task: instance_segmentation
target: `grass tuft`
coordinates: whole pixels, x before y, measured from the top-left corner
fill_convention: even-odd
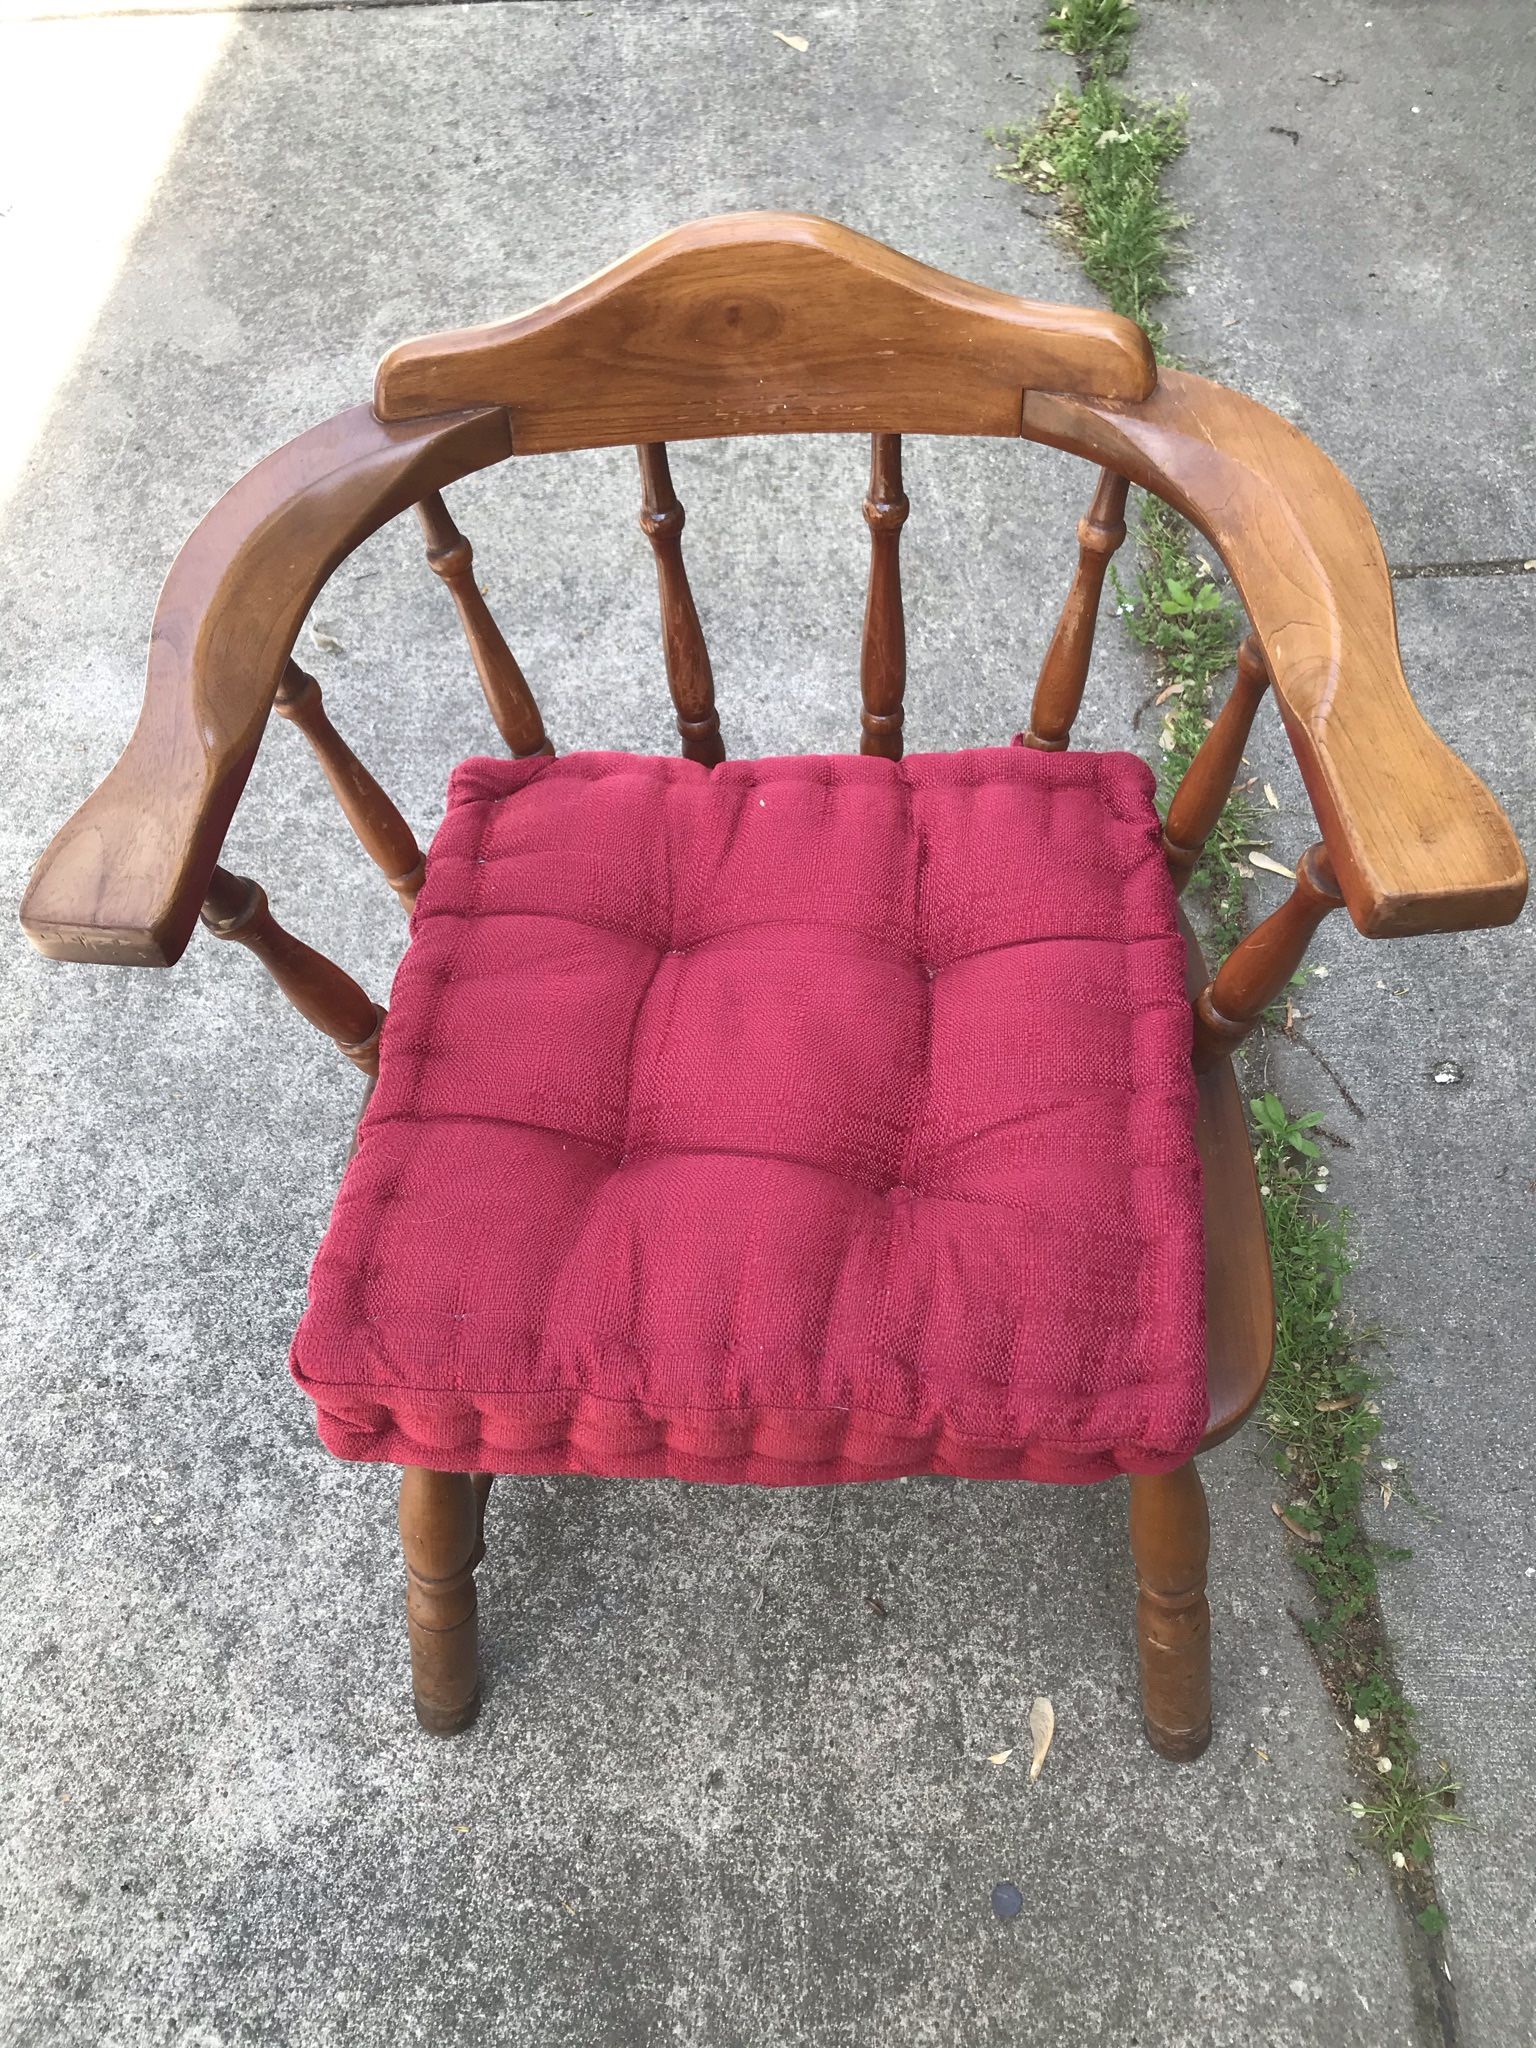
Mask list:
[[[1137,100],[1096,75],[1081,90],[1061,89],[1039,123],[994,131],[990,139],[1006,154],[997,174],[1008,180],[1059,199],[1059,229],[1113,309],[1143,326],[1156,348],[1161,346],[1162,330],[1152,317],[1152,306],[1167,293],[1178,254],[1177,234],[1186,222],[1162,197],[1162,174],[1186,146],[1186,118],[1182,108],[1155,107]]]
[[[1365,1363],[1371,1337],[1351,1327],[1343,1302],[1351,1260],[1348,1213],[1329,1202],[1318,1114],[1294,1115],[1268,1092],[1250,1104],[1275,1282],[1278,1341],[1262,1416],[1288,1498],[1278,1509],[1316,1599],[1306,1630],[1322,1677],[1345,1724],[1362,1790],[1349,1809],[1389,1860],[1419,1927],[1434,1941],[1446,1928],[1430,1872],[1435,1827],[1456,1820],[1458,1786],[1443,1763],[1431,1772],[1422,1763],[1411,1706],[1400,1690],[1378,1597],[1378,1565],[1409,1553],[1372,1542],[1363,1515],[1369,1489],[1411,1497],[1397,1461],[1378,1458],[1380,1380]],[[1046,39],[1078,61],[1079,88],[1059,90],[1040,122],[989,137],[1006,155],[998,174],[1058,200],[1060,229],[1113,309],[1142,324],[1163,362],[1169,357],[1151,311],[1168,292],[1186,222],[1164,199],[1162,175],[1187,145],[1185,110],[1141,102],[1108,81],[1124,70],[1138,17],[1126,0],[1064,0],[1046,19]],[[1188,525],[1160,500],[1141,498],[1132,588],[1112,572],[1112,585],[1131,632],[1157,658],[1161,798],[1165,807],[1210,728],[1212,691],[1235,659],[1243,622]],[[1262,844],[1247,784],[1234,789],[1191,882],[1212,949],[1225,954],[1246,930],[1246,852]]]
[[[1048,17],[1045,26],[1046,39],[1087,65],[1092,73],[1105,78],[1123,72],[1128,61],[1130,37],[1139,23],[1134,0],[1064,0]]]

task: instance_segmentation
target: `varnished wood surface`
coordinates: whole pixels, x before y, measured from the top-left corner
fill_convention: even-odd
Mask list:
[[[154,616],[145,702],[127,749],[101,785],[62,828],[37,865],[21,907],[21,922],[39,951],[58,959],[165,967],[180,957],[193,931],[227,827],[249,774],[286,663],[312,601],[341,560],[370,533],[441,485],[509,454],[505,415],[490,411],[400,426],[383,424],[361,405],[304,434],[259,464],[219,501],[184,545],[167,578]]]
[[[747,213],[700,221],[665,234],[574,290],[512,321],[409,341],[388,352],[376,376],[375,403],[380,418],[398,420],[478,405],[506,406],[518,454],[741,433],[841,430],[1016,435],[1025,387],[1136,399],[1151,391],[1156,371],[1146,338],[1133,324],[1104,311],[1028,301],[952,277],[834,223],[803,214]]]
[[[861,704],[860,753],[894,760],[902,758],[907,655],[899,552],[901,531],[910,511],[903,485],[900,436],[876,433],[871,440],[871,478],[863,509],[872,544],[860,662]]]
[[[1130,1535],[1138,1582],[1137,1623],[1144,1723],[1152,1747],[1171,1761],[1190,1762],[1205,1751],[1211,1736],[1210,1615],[1205,1586],[1209,1551],[1209,1522],[1203,1486],[1193,1461],[1167,1474],[1133,1475],[1130,1484]]]
[[[1250,632],[1240,647],[1234,684],[1168,806],[1163,838],[1165,853],[1178,890],[1184,891],[1230,796],[1256,714],[1269,683],[1268,672],[1257,636]]]
[[[1078,526],[1079,559],[1073,582],[1038,677],[1025,743],[1042,751],[1065,751],[1081,704],[1089,671],[1104,580],[1111,559],[1126,537],[1127,479],[1109,470],[1101,471],[1091,507]]]
[[[407,1577],[407,1614],[415,1711],[423,1728],[437,1736],[461,1732],[477,1718],[481,1701],[475,1568],[483,1554],[483,1514],[489,1482],[483,1486],[472,1476],[409,1466],[402,1469],[398,1519]]]
[[[1325,848],[1318,844],[1301,856],[1291,896],[1240,941],[1196,1001],[1194,1023],[1194,1061],[1200,1071],[1236,1048],[1256,1027],[1265,1009],[1282,994],[1301,964],[1308,944],[1325,915],[1342,906],[1342,897]]]
[[[1207,1375],[1211,1410],[1201,1451],[1225,1439],[1239,1427],[1260,1398],[1274,1354],[1275,1313],[1268,1239],[1243,1104],[1231,1060],[1223,1058],[1196,1076],[1198,1100],[1196,1135],[1202,1170],[1205,1235]],[[1210,979],[1201,949],[1182,911],[1179,922],[1186,944],[1186,985],[1193,1000]]]
[[[427,561],[452,596],[488,709],[511,754],[520,758],[554,753],[533,694],[488,605],[474,573],[472,547],[451,516],[440,492],[427,492],[416,508],[427,546]]]
[[[1024,431],[1159,491],[1204,530],[1225,558],[1249,610],[1352,918],[1370,936],[1496,924],[1516,916],[1527,887],[1524,863],[1503,814],[1482,784],[1432,733],[1413,705],[1398,662],[1391,592],[1378,540],[1359,498],[1306,438],[1260,405],[1196,378],[1169,371],[1147,399],[1111,401],[1033,390],[1016,392]],[[36,945],[56,958],[168,965],[184,948],[300,623],[332,568],[364,537],[397,512],[512,451],[507,414],[493,410],[388,426],[358,407],[281,449],[237,485],[198,528],[176,561],[157,609],[144,713],[121,761],[45,852],[23,903],[22,922]],[[923,290],[881,260],[863,268],[812,225],[799,240],[764,241],[837,266],[842,302],[918,304]],[[594,304],[628,303],[655,266],[696,249],[715,267],[761,247],[708,222],[608,273]],[[531,318],[540,334],[563,333],[567,314],[597,348],[594,305],[581,292]],[[552,355],[573,392],[607,373],[574,348]],[[1012,316],[1033,350],[1041,339],[1028,306],[991,294]],[[955,338],[956,305],[935,286],[950,344],[972,363],[976,348]],[[694,420],[692,431],[730,432],[734,416],[728,404]]]
[[[1262,644],[1276,697],[1352,919],[1362,932],[1377,937],[1503,924],[1518,915],[1526,894],[1526,867],[1508,822],[1487,789],[1432,731],[1414,704],[1401,668],[1390,579],[1376,531],[1360,498],[1324,454],[1292,425],[1242,395],[1183,372],[1163,371],[1156,391],[1140,404],[1120,405],[1042,392],[1025,394],[1023,432],[1115,469],[1165,498],[1202,531],[1223,556]]]
[[[674,487],[665,444],[648,442],[637,449],[642,485],[640,524],[652,548],[657,575],[665,669],[684,757],[712,767],[725,759],[725,751],[716,707],[712,667],[683,558],[682,536],[687,516]]]
[[[258,883],[215,866],[200,917],[212,936],[239,944],[260,960],[290,1004],[337,1045],[338,1049],[372,1080],[378,1076],[380,1038],[385,1012],[370,999],[358,983],[334,962],[287,931],[272,915],[265,890]]]
[[[383,874],[407,913],[413,908],[426,872],[418,842],[399,810],[337,732],[324,707],[323,694],[317,681],[290,659],[279,684],[275,702],[276,713],[303,732],[361,845]]]

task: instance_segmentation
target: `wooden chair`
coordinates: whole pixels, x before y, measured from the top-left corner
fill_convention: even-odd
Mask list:
[[[663,237],[564,297],[508,323],[405,343],[383,360],[372,400],[304,433],[242,478],[191,535],[169,575],[153,624],[145,707],[124,755],[39,861],[21,915],[32,942],[55,960],[171,966],[198,924],[256,954],[288,999],[368,1077],[379,1074],[382,1010],[348,975],[278,925],[261,887],[218,866],[223,841],[272,711],[304,732],[359,839],[409,912],[426,868],[409,826],[329,722],[317,684],[291,658],[303,619],[337,564],[385,522],[414,507],[432,568],[456,604],[493,721],[514,758],[554,754],[525,678],[486,606],[443,489],[507,456],[633,443],[639,455],[642,527],[656,555],[665,660],[685,760],[710,766],[725,758],[708,657],[688,583],[668,443],[731,434],[855,432],[871,436],[871,566],[861,663],[862,755],[900,760],[906,660],[899,564],[903,434],[1023,436],[1096,465],[1076,574],[1035,690],[1025,744],[1048,754],[1066,750],[1085,685],[1105,568],[1122,540],[1128,484],[1156,493],[1199,528],[1224,561],[1251,620],[1234,686],[1165,819],[1165,859],[1182,887],[1215,825],[1263,692],[1272,686],[1321,829],[1289,896],[1210,977],[1185,925],[1204,1206],[1208,1448],[1232,1434],[1258,1401],[1272,1354],[1273,1312],[1263,1216],[1231,1056],[1290,978],[1318,922],[1341,903],[1366,938],[1501,925],[1518,915],[1527,888],[1523,860],[1497,803],[1416,712],[1400,669],[1389,575],[1368,512],[1326,457],[1292,426],[1237,392],[1155,365],[1143,334],[1108,313],[1033,303],[941,274],[835,225],[804,216],[753,214],[703,221]],[[1163,1756],[1194,1758],[1210,1737],[1206,1519],[1194,1460],[1130,1476],[1131,1520],[1146,1731]],[[400,1499],[416,1704],[424,1726],[444,1733],[468,1724],[480,1701],[474,1582],[490,1476],[405,1464]]]

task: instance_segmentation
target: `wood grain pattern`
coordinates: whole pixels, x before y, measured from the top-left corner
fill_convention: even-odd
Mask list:
[[[457,1733],[471,1725],[478,1715],[481,1699],[475,1569],[483,1553],[483,1517],[486,1492],[472,1476],[409,1466],[402,1469],[398,1519],[407,1577],[407,1615],[415,1711],[422,1727],[437,1736]]]
[[[275,702],[276,713],[303,732],[361,845],[386,878],[407,913],[413,908],[426,872],[419,844],[399,810],[336,731],[325,710],[320,684],[290,659],[278,687]]]
[[[225,833],[245,784],[299,629],[326,578],[358,543],[429,491],[509,454],[506,416],[493,412],[388,426],[359,406],[297,438],[249,472],[209,513],[177,555],[155,611],[145,703],[127,749],[97,790],[61,829],[35,869],[21,908],[21,923],[40,952],[59,959],[166,967],[180,957],[195,927]]]
[[[1234,1433],[1258,1403],[1273,1360],[1275,1315],[1268,1237],[1243,1103],[1232,1061],[1223,1059],[1196,1075],[1197,1097],[1196,1140],[1201,1164],[1205,1254],[1207,1376],[1210,1411],[1200,1450],[1206,1451]],[[1198,941],[1181,907],[1178,919],[1186,950],[1186,986],[1192,1005],[1211,979]]]
[[[214,937],[241,945],[259,959],[289,1002],[367,1076],[377,1078],[380,1034],[386,1014],[341,967],[285,930],[272,916],[265,890],[256,882],[215,866],[201,914],[203,924]]]
[[[900,436],[878,433],[871,438],[871,479],[862,510],[871,536],[870,570],[861,648],[861,753],[899,761],[902,755],[907,655],[899,554],[901,530],[908,517],[909,503],[902,484]]]
[[[1300,965],[1309,941],[1325,916],[1344,903],[1325,848],[1319,844],[1308,850],[1298,864],[1295,887],[1287,900],[1241,940],[1195,1003],[1194,1059],[1197,1070],[1208,1068],[1238,1046],[1255,1028],[1267,1006],[1281,995]]]
[[[1178,891],[1184,891],[1232,790],[1253,723],[1270,680],[1258,637],[1250,632],[1240,647],[1234,685],[1169,804],[1163,835],[1164,850]]]
[[[1185,373],[1164,370],[1152,396],[1135,405],[1106,405],[1071,396],[1029,392],[1022,407],[1025,434],[1109,466],[1164,497],[1206,535],[1225,561],[1262,645],[1278,703],[1353,922],[1372,938],[1498,925],[1517,917],[1526,895],[1526,867],[1507,821],[1486,788],[1428,727],[1411,698],[1400,664],[1391,586],[1379,539],[1360,498],[1323,453],[1293,426],[1244,396]]]
[[[841,430],[1016,435],[1025,387],[1138,399],[1150,393],[1157,373],[1146,338],[1133,324],[1103,311],[1036,303],[955,279],[827,220],[763,212],[700,221],[663,236],[574,290],[512,321],[409,341],[389,352],[376,375],[375,406],[380,419],[401,420],[477,405],[506,406],[518,454],[749,433]]]
[[[500,733],[514,757],[552,756],[555,750],[546,733],[536,701],[487,603],[474,574],[472,546],[455,524],[439,491],[430,493],[415,507],[427,544],[428,565],[447,587],[455,605],[487,706]]]
[[[713,672],[682,555],[682,536],[687,516],[673,486],[667,449],[663,443],[648,443],[637,448],[642,481],[640,525],[652,547],[657,574],[665,668],[685,758],[713,766],[724,760],[725,754],[715,702]]]
[[[1044,751],[1065,751],[1085,692],[1103,586],[1110,560],[1124,540],[1127,479],[1109,470],[1101,470],[1092,505],[1078,527],[1079,557],[1075,576],[1037,680],[1025,744]]]
[[[1208,1745],[1211,1736],[1210,1615],[1206,1592],[1210,1526],[1203,1486],[1193,1461],[1166,1474],[1132,1474],[1130,1482],[1130,1536],[1138,1583],[1137,1623],[1144,1723],[1149,1741],[1161,1755],[1179,1762],[1195,1760]]]

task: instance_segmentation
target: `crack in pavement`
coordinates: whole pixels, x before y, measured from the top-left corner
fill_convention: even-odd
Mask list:
[[[1396,582],[1401,580],[1506,576],[1536,573],[1536,557],[1510,557],[1458,562],[1389,565],[1389,574]]]

